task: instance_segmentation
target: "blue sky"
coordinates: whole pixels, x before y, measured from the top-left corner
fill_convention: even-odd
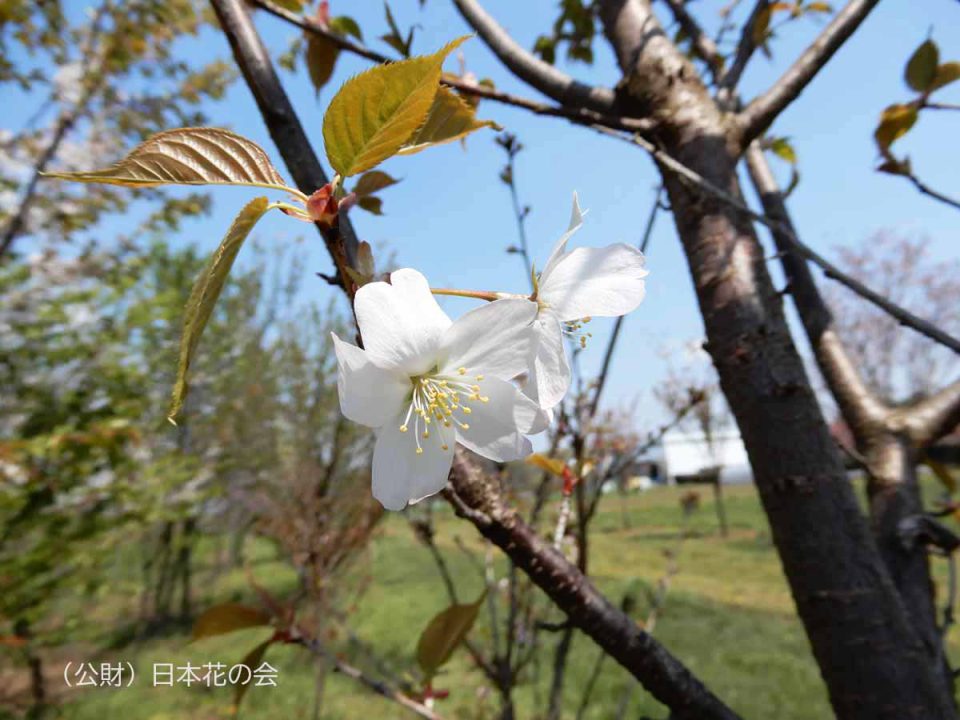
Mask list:
[[[832,257],[835,246],[856,244],[882,228],[929,238],[935,259],[956,258],[958,214],[914,192],[905,181],[875,172],[876,153],[871,134],[884,105],[910,97],[902,79],[903,65],[914,48],[932,31],[944,59],[960,59],[960,5],[954,0],[890,0],[880,4],[861,29],[776,124],[774,134],[789,136],[799,156],[801,183],[788,201],[803,240]],[[404,181],[383,193],[385,217],[355,212],[353,218],[360,237],[394,252],[399,265],[421,269],[435,286],[506,290],[524,290],[526,282],[519,257],[503,252],[517,238],[507,190],[497,177],[505,157],[488,130],[469,138],[466,152],[455,144],[387,162],[382,168]],[[517,182],[523,201],[533,207],[527,226],[532,253],[541,264],[568,220],[571,194],[576,189],[589,215],[574,243],[588,245],[638,241],[659,179],[644,152],[561,121],[486,102],[479,112],[519,136],[526,148],[518,159]],[[686,265],[669,215],[661,214],[648,255],[648,299],[627,321],[604,400],[608,407],[641,399],[639,423],[643,426],[662,415],[648,393],[665,371],[663,349],[701,336],[703,331]],[[916,172],[946,193],[960,194],[955,170],[960,164],[960,144],[954,142],[957,114],[929,112],[897,147],[911,156]],[[447,0],[429,0],[422,12],[415,0],[394,0],[391,4],[401,28],[417,22],[414,52],[429,52],[469,30]],[[773,44],[774,60],[757,55],[743,79],[743,95],[748,98],[774,81],[824,24],[803,18],[783,29]],[[322,112],[340,83],[369,65],[360,59],[342,56],[333,79],[316,100],[302,67],[295,76],[283,72],[283,81],[316,148],[321,149]],[[488,10],[527,48],[556,16],[555,0],[484,0]],[[280,162],[245,84],[237,82],[224,102],[208,108],[213,123],[228,126],[259,142]],[[215,191],[215,213],[188,225],[183,236],[212,250],[249,193],[231,189]],[[265,246],[286,244],[303,234],[310,270],[327,271],[330,265],[317,236],[280,214],[265,219],[255,233]],[[504,71],[478,38],[463,45],[468,68],[507,92],[539,97]],[[332,14],[351,14],[360,24],[370,45],[387,50],[375,37],[386,30],[381,0],[331,0]],[[619,76],[605,39],[597,37],[595,66],[559,64],[563,69],[592,84],[613,85]],[[182,46],[185,59],[197,62],[230,55],[224,38],[212,30]],[[296,29],[261,12],[255,18],[263,38],[275,55],[285,50]],[[610,320],[592,322],[595,338],[581,362],[587,375],[598,370]],[[700,0],[693,5],[705,25],[712,25],[725,1]],[[331,289],[309,279],[304,290],[324,302]],[[942,101],[960,102],[960,83],[942,92]],[[444,302],[452,315],[470,307],[462,301]]]

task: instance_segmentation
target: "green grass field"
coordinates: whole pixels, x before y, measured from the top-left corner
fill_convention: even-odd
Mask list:
[[[709,491],[701,492],[702,505],[688,523],[689,537],[680,546],[679,565],[654,634],[743,717],[794,720],[830,717],[826,696],[782,574],[754,488],[737,486],[726,491],[730,536],[720,538]],[[76,690],[66,695],[62,717],[78,720],[148,720],[224,718],[231,716],[231,689],[150,687],[152,663],[235,663],[265,635],[261,630],[252,630],[190,644],[185,637],[164,638],[119,650],[108,656],[132,662],[140,675],[133,688]],[[420,629],[446,604],[446,595],[428,551],[417,543],[403,517],[390,516],[383,523],[364,569],[371,581],[353,614],[352,627],[360,637],[377,648],[399,672],[413,667],[413,654]],[[658,488],[623,502],[616,496],[605,498],[592,535],[592,577],[616,602],[629,587],[640,591],[636,617],[646,617],[647,593],[667,569],[663,550],[676,547],[682,519],[677,488]],[[279,670],[279,687],[251,688],[239,716],[251,719],[312,718],[314,672],[311,658],[299,647],[272,647],[266,659]],[[451,690],[450,698],[439,703],[436,710],[450,718],[496,718],[497,700],[460,650],[434,685]],[[631,710],[624,716],[664,718],[667,713],[614,662],[607,660],[585,718],[611,718],[627,692]],[[323,718],[412,718],[399,706],[378,698],[349,679],[334,674],[328,679]],[[455,543],[457,533],[480,553],[484,552],[474,530],[438,505],[438,541],[453,570],[462,597],[478,596],[483,584],[477,570]],[[578,634],[574,643],[565,696],[565,717],[573,718],[599,651],[588,638]],[[543,709],[552,653],[545,653],[540,673],[529,672],[517,694],[518,718],[533,718]],[[257,545],[254,567],[258,581],[280,593],[295,586],[292,572],[275,559],[271,548]],[[251,597],[240,570],[205,584],[200,569],[198,584],[208,602]],[[490,640],[485,613],[473,632],[478,643]],[[78,648],[76,658],[67,653],[63,659],[85,660]],[[551,649],[557,637],[547,636]]]

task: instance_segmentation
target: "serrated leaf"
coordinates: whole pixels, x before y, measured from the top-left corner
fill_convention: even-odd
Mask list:
[[[319,95],[320,90],[326,85],[333,73],[340,51],[337,45],[327,38],[316,33],[307,32],[305,58],[310,78],[316,95]]]
[[[239,665],[245,665],[250,668],[251,674],[259,667],[268,648],[273,643],[273,639],[268,639],[252,649],[241,661]],[[236,713],[242,700],[246,693],[248,688],[254,683],[252,679],[246,683],[236,683],[234,693],[234,712]]]
[[[497,130],[503,129],[493,121],[476,119],[474,108],[455,93],[445,87],[440,86],[426,120],[416,133],[400,149],[397,154],[404,155],[417,153],[431,146],[450,142],[464,137],[474,131],[487,126]]]
[[[795,164],[797,160],[796,152],[787,138],[777,138],[771,142],[770,147],[772,152],[782,159],[791,164]]]
[[[188,390],[187,374],[202,333],[210,317],[238,253],[253,227],[270,206],[267,197],[260,197],[253,200],[244,207],[234,221],[208,265],[195,283],[185,309],[183,333],[181,339],[177,372],[168,419],[172,422],[181,409]]]
[[[362,42],[363,38],[360,27],[354,19],[348,16],[338,16],[330,19],[328,25],[330,29],[341,35],[351,35]]]
[[[414,134],[427,117],[438,90],[442,64],[447,56],[468,37],[464,36],[448,44],[434,54],[371,68],[348,81],[333,99],[324,117],[323,134],[328,159],[336,172],[345,177],[366,171],[395,154]]]
[[[278,189],[288,189],[285,181],[271,163],[265,151],[255,143],[239,135],[223,129],[199,127],[195,128],[182,128],[158,133],[139,145],[120,161],[108,168],[86,172],[48,173],[52,177],[82,182],[101,183],[131,187],[144,187],[170,184],[193,185],[217,184],[248,185]]]
[[[904,74],[905,80],[909,87],[918,92],[925,92],[930,89],[935,79],[939,62],[939,52],[935,43],[928,39],[918,47],[908,61]]]
[[[551,473],[556,476],[563,477],[566,467],[566,463],[560,459],[550,457],[541,453],[534,453],[527,457],[525,461],[527,463]]]
[[[952,83],[960,78],[960,62],[951,61],[941,64],[938,68],[934,79],[929,89],[929,93]]]
[[[428,681],[434,676],[439,668],[448,661],[453,652],[466,637],[476,620],[481,605],[486,596],[485,592],[472,604],[453,604],[435,616],[427,625],[420,637],[417,648],[417,660]]]
[[[375,196],[363,196],[358,199],[357,204],[360,208],[375,215],[382,215],[382,199]]]
[[[875,139],[882,153],[886,153],[891,145],[910,130],[917,120],[917,109],[911,105],[895,104],[885,108],[881,115],[880,122],[874,133]]]
[[[191,636],[194,640],[215,636],[253,627],[265,626],[270,624],[270,618],[268,614],[259,609],[235,603],[226,603],[210,607],[198,617],[194,623]]]
[[[358,180],[352,191],[360,198],[376,193],[383,189],[400,182],[385,172],[375,170],[363,174]]]

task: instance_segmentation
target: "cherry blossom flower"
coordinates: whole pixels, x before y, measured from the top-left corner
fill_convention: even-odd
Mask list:
[[[563,341],[564,334],[576,334],[591,317],[613,317],[623,315],[635,309],[645,297],[645,277],[648,273],[643,255],[638,249],[621,243],[599,248],[579,247],[567,253],[567,241],[581,227],[583,216],[575,192],[569,227],[556,244],[537,282],[533,300],[539,308],[533,326],[536,339],[532,351],[526,393],[545,409],[553,408],[562,400],[571,382],[571,372]]]
[[[386,509],[396,510],[440,491],[446,484],[456,442],[489,459],[503,462],[530,455],[531,443],[524,435],[544,430],[546,419],[537,405],[509,381],[526,370],[533,337],[530,329],[537,307],[525,299],[502,299],[474,309],[452,322],[438,305],[423,275],[413,269],[401,269],[391,274],[391,282],[371,282],[358,289],[354,306],[364,350],[333,337],[339,368],[338,387],[341,409],[347,418],[377,430],[372,472],[373,494]]]

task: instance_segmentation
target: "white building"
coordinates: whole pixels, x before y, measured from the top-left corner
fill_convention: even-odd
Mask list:
[[[715,431],[709,443],[703,432],[688,432],[676,430],[668,432],[662,440],[663,466],[666,481],[671,484],[676,482],[675,477],[693,475],[713,467],[720,467],[720,479],[723,484],[730,484],[752,482],[752,477],[746,451],[738,431],[734,428]]]

